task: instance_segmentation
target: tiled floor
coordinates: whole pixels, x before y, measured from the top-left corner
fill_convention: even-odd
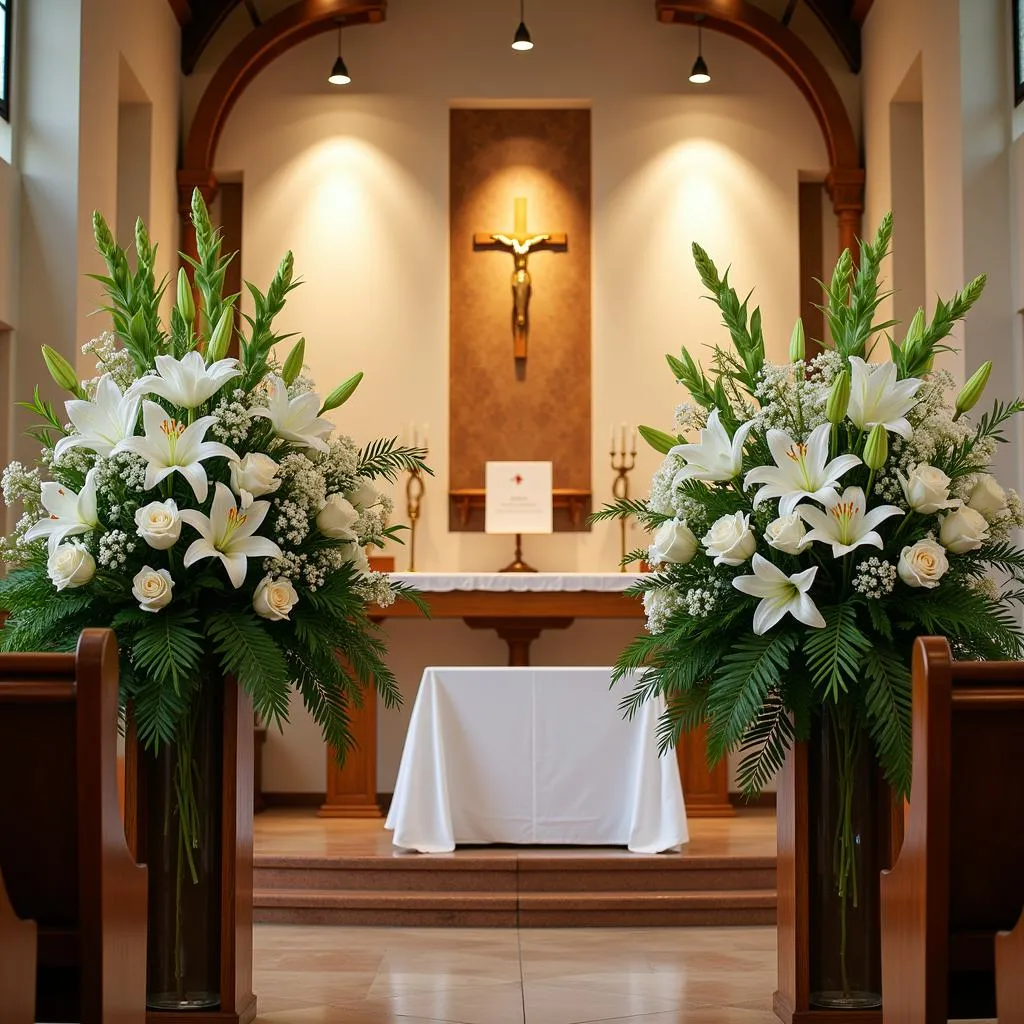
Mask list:
[[[674,1024],[770,1024],[776,965],[774,928],[752,928],[512,930],[337,928],[261,925],[256,927],[255,982],[262,1024],[429,1024],[442,1021],[464,1024]]]

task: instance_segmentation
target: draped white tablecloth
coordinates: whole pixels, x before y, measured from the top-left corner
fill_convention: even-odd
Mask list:
[[[459,591],[518,592],[622,592],[643,577],[629,573],[545,573],[537,572],[515,573],[417,573],[390,573],[393,580],[413,586],[425,593],[435,593]]]
[[[459,844],[625,845],[633,852],[654,853],[672,849],[689,840],[677,760],[671,753],[659,757],[655,726],[663,704],[649,701],[631,722],[623,719],[618,703],[630,680],[609,690],[610,668],[426,668],[411,718],[386,828],[393,830],[395,846],[425,853],[450,852]]]

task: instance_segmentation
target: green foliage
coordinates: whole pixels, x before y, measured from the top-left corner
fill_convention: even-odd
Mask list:
[[[782,698],[770,696],[759,709],[755,720],[743,737],[743,747],[750,751],[741,759],[737,773],[737,780],[742,792],[749,796],[758,794],[783,767],[786,755],[795,738],[795,730],[789,710]]]
[[[856,607],[851,603],[819,608],[826,624],[824,628],[807,631],[804,635],[803,650],[814,685],[822,691],[822,697],[838,703],[843,693],[856,686],[860,677],[862,656],[872,643],[856,625]]]
[[[756,308],[748,314],[749,296],[741,302],[735,290],[729,285],[728,272],[720,276],[714,263],[706,252],[697,243],[693,243],[692,249],[695,264],[703,284],[720,310],[723,318],[723,323],[729,332],[739,359],[733,366],[731,375],[740,381],[751,395],[755,391],[758,375],[765,361],[765,352],[760,310]],[[728,403],[720,403],[721,394],[716,394],[715,404],[724,414],[729,412]]]
[[[634,518],[641,523],[648,529],[654,529],[673,517],[652,511],[644,499],[627,499],[617,499],[617,500],[590,514],[587,520],[591,523]]]
[[[424,461],[428,453],[427,449],[399,446],[397,438],[382,438],[372,442],[361,450],[359,456],[358,475],[371,479],[383,478],[393,483],[401,472],[419,471],[434,475]]]
[[[982,415],[973,435],[953,447],[945,455],[942,462],[946,474],[952,479],[980,472],[986,472],[988,468],[987,460],[978,458],[975,451],[982,441],[993,440],[999,443],[1006,443],[1006,437],[1002,429],[1003,424],[1024,410],[1024,401],[1019,397],[1008,403],[996,400],[991,411]]]
[[[44,421],[48,426],[32,426],[26,431],[27,435],[45,446],[52,446],[58,438],[65,433],[62,422],[51,403],[42,399],[40,395],[39,386],[35,385],[32,402],[17,402],[17,406],[26,409]]]
[[[873,241],[862,240],[860,244],[860,266],[854,271],[852,258],[846,250],[838,263],[830,283],[822,286],[825,292],[826,302],[823,307],[833,344],[842,355],[866,358],[869,344],[874,334],[892,326],[892,322],[874,325],[874,316],[879,306],[890,293],[879,291],[878,285],[881,263],[889,253],[892,234],[892,217],[889,213],[883,220]]]
[[[863,664],[868,683],[865,699],[868,729],[885,775],[898,794],[905,796],[909,795],[911,777],[911,680],[906,661],[891,648],[875,644],[864,653]]]
[[[788,668],[790,656],[797,646],[799,636],[790,630],[777,630],[764,636],[752,635],[739,640],[722,660],[711,681],[707,701],[708,729],[708,758],[712,763],[739,746],[757,718],[770,692],[779,687]]]

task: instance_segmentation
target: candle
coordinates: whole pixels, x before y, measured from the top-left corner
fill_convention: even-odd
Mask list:
[[[430,426],[429,423],[424,423],[422,429],[421,447],[424,449],[429,449],[429,443],[428,439]]]
[[[621,436],[622,454],[625,455],[627,450],[627,426],[624,421],[621,425]]]
[[[635,454],[637,449],[637,430],[635,426],[633,426],[631,434],[631,454]]]
[[[611,433],[610,451],[613,456],[616,454],[616,435],[615,430],[613,425]]]

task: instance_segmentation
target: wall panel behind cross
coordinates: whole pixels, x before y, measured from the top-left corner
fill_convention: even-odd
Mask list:
[[[450,529],[482,530],[485,462],[498,460],[552,460],[556,530],[584,530],[590,506],[591,376],[591,121],[588,109],[453,109],[450,124],[450,247],[451,301],[450,336]],[[523,261],[523,239],[533,243]]]

